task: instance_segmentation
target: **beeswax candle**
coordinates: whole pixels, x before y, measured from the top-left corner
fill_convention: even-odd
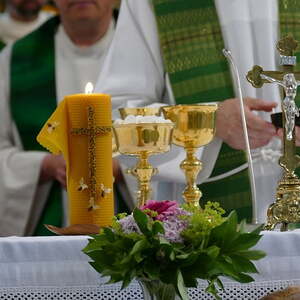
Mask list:
[[[67,186],[69,202],[69,221],[70,225],[77,224],[95,224],[101,226],[106,226],[111,224],[111,220],[114,212],[113,197],[112,151],[112,137],[111,102],[110,95],[86,93],[66,96],[46,123],[37,137],[38,142],[55,154],[62,153],[66,161],[67,169]]]

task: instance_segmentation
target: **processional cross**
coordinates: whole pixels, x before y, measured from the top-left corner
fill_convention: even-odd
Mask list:
[[[279,182],[276,195],[276,202],[270,206],[267,213],[268,217],[265,229],[269,230],[273,230],[278,223],[282,223],[281,231],[287,231],[288,223],[300,223],[300,181],[295,173],[295,169],[300,165],[300,157],[296,155],[295,136],[295,117],[299,115],[299,110],[295,103],[297,88],[300,84],[300,72],[294,72],[294,67],[296,64],[296,57],[293,52],[298,48],[298,43],[290,34],[282,39],[277,44],[277,49],[280,54],[280,63],[282,66],[282,71],[265,71],[259,66],[254,66],[252,70],[248,72],[247,79],[254,87],[258,88],[262,87],[264,83],[274,83],[280,85],[283,89],[284,98],[281,105],[283,113],[282,115],[283,133],[283,154],[279,160],[279,164],[284,170],[283,178]]]
[[[89,185],[85,184],[83,178],[80,180],[80,184],[78,190],[81,191],[85,189],[89,189],[89,201],[88,210],[98,209],[100,207],[96,205],[97,195],[97,189],[96,166],[96,140],[97,136],[105,135],[111,131],[111,127],[107,126],[95,126],[94,108],[92,106],[88,106],[87,108],[88,124],[87,128],[74,128],[71,130],[71,134],[78,135],[83,135],[88,136],[88,155],[89,177]],[[110,189],[106,189],[103,184],[99,184],[99,190],[100,188],[99,194],[101,197],[105,197],[105,192],[110,193],[111,191]]]

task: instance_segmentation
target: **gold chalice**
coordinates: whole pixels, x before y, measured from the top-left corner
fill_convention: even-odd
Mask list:
[[[121,154],[137,156],[139,158],[136,166],[130,169],[130,173],[135,176],[138,180],[139,189],[137,195],[137,202],[139,207],[145,204],[148,199],[149,201],[151,194],[151,187],[150,183],[152,176],[157,173],[157,169],[152,167],[148,161],[148,156],[169,151],[172,140],[172,135],[174,124],[172,123],[131,123],[127,124],[114,124],[113,129],[118,150]]]
[[[134,108],[120,108],[119,110],[121,118],[122,119],[124,120],[128,115],[132,115],[137,116],[137,115],[144,116],[160,116],[161,112],[161,111],[160,107],[136,107]]]
[[[185,174],[187,185],[182,195],[186,202],[198,207],[199,207],[199,201],[202,195],[196,183],[197,176],[202,168],[202,163],[195,155],[196,149],[207,144],[212,140],[215,134],[215,122],[217,106],[216,104],[199,104],[197,105],[183,105],[169,106],[161,107],[166,119],[170,119],[175,125],[172,141],[175,144],[184,148],[186,152],[186,159],[181,162],[180,167],[184,172]]]

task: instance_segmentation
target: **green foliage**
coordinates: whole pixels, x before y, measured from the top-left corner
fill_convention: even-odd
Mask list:
[[[259,230],[249,233],[244,231],[244,226],[239,226],[237,222],[237,216],[235,212],[231,213],[226,219],[222,217],[223,211],[218,205],[210,203],[202,211],[185,205],[184,209],[192,213],[190,216],[183,216],[190,224],[182,233],[184,243],[171,243],[163,236],[164,232],[163,223],[154,220],[141,210],[135,209],[132,215],[142,234],[136,232],[128,233],[123,232],[118,220],[124,217],[124,215],[115,217],[112,228],[103,228],[99,235],[95,235],[83,250],[93,261],[91,265],[104,276],[110,276],[110,283],[121,281],[124,289],[134,277],[147,282],[154,280],[166,284],[170,284],[174,286],[178,295],[184,300],[188,299],[186,287],[197,287],[197,279],[203,279],[208,281],[207,292],[212,293],[218,299],[217,286],[222,289],[223,285],[218,277],[225,276],[242,283],[250,282],[254,279],[247,274],[257,272],[256,268],[251,261],[260,259],[266,255],[258,250],[248,250],[260,240]]]

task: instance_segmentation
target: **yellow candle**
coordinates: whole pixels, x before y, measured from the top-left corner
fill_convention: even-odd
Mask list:
[[[112,150],[112,135],[111,128],[112,124],[111,115],[111,103],[110,96],[102,94],[95,94],[87,93],[66,96],[46,123],[37,138],[40,143],[52,152],[57,154],[62,153],[66,161],[67,167],[67,186],[69,202],[69,224],[95,224],[101,226],[106,226],[111,224],[111,220],[114,212],[113,197]]]

